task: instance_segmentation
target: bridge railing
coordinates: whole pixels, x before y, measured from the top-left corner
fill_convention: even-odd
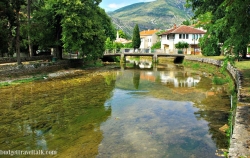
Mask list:
[[[163,53],[165,52],[161,49],[152,49],[148,48],[144,49],[140,49],[126,48],[121,48],[121,49],[105,50],[104,54],[111,54],[120,53],[118,54],[125,53]]]

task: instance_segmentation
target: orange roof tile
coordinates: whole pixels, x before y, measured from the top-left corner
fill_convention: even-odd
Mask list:
[[[145,36],[152,35],[157,32],[160,31],[155,29],[153,30],[145,30],[140,32],[140,36]]]
[[[176,34],[181,34],[179,33],[184,34],[205,34],[206,32],[199,29],[194,28],[194,27],[183,25],[180,26],[175,28],[173,28],[171,29],[161,34],[161,35]]]

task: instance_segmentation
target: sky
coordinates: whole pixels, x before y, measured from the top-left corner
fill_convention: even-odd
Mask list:
[[[136,3],[143,2],[147,2],[156,1],[154,0],[102,0],[101,4],[100,2],[100,7],[104,9],[105,9],[106,13],[108,11],[113,11],[123,7],[129,5]]]

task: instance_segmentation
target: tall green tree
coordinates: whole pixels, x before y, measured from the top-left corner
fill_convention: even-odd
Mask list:
[[[204,21],[201,23],[207,31],[207,33],[204,37],[201,42],[201,47],[204,52],[209,55],[209,51],[215,54],[218,49],[218,45],[223,45],[223,50],[226,50],[227,53],[234,53],[237,57],[240,54],[245,54],[246,48],[250,41],[250,29],[249,25],[250,19],[250,0],[218,0],[214,1],[210,0],[187,0],[187,6],[192,8],[195,14],[194,18],[198,18],[200,22]]]
[[[23,0],[12,0],[11,3],[12,8],[15,14],[15,24],[16,28],[15,33],[16,48],[17,64],[19,65],[21,64],[20,51],[20,14],[21,6],[25,4],[25,1]]]
[[[60,1],[54,0],[44,0],[44,4],[38,12],[36,12],[34,17],[39,25],[37,28],[41,28],[43,33],[39,35],[37,41],[44,45],[56,47],[57,57],[61,59],[62,57],[62,49],[69,51],[79,51],[83,52],[83,56],[88,56],[89,60],[91,57],[94,61],[103,54],[105,45],[105,40],[109,37],[113,38],[115,36],[112,27],[110,18],[107,15],[104,10],[99,7],[100,0],[96,1],[88,0],[77,0],[73,1],[69,0]]]
[[[8,0],[2,0],[4,1],[0,1],[0,43],[1,47],[0,48],[0,52],[1,56],[8,52],[8,47],[10,39],[9,37],[11,34],[11,25],[12,25],[14,21],[14,12],[13,13],[10,6],[10,2],[9,4]],[[12,21],[13,21],[12,23],[9,23],[10,19],[13,19]]]
[[[139,28],[138,24],[136,24],[133,31],[132,45],[134,49],[138,49],[139,48],[141,43],[140,34]]]
[[[19,65],[20,63],[20,49],[19,44],[20,40],[19,39],[20,27],[19,16],[21,7],[24,3],[24,1],[22,0],[1,0],[0,3],[0,33],[1,31],[0,38],[0,46],[1,44],[0,51],[2,57],[6,52],[9,55],[13,55],[14,52],[17,52],[18,60]]]
[[[30,56],[33,56],[33,49],[31,41],[30,31],[31,27],[30,28],[31,24],[31,0],[27,0],[27,14],[28,28],[28,34],[27,32],[28,36],[28,39],[29,53]]]

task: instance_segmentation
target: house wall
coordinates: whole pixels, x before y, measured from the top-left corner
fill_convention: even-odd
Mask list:
[[[179,42],[186,42],[190,45],[188,49],[186,50],[187,52],[187,54],[191,54],[194,49],[194,44],[196,48],[197,49],[195,49],[197,53],[199,50],[197,46],[199,42],[199,38],[203,36],[203,34],[173,34],[168,34],[170,35],[162,35],[161,40],[161,49],[162,49],[167,53],[176,53],[177,51],[175,47],[175,43],[176,44]],[[195,41],[194,39],[194,35],[195,35]]]
[[[145,36],[141,36],[141,43],[140,48],[150,48],[157,42],[158,36],[155,34],[151,35]]]

